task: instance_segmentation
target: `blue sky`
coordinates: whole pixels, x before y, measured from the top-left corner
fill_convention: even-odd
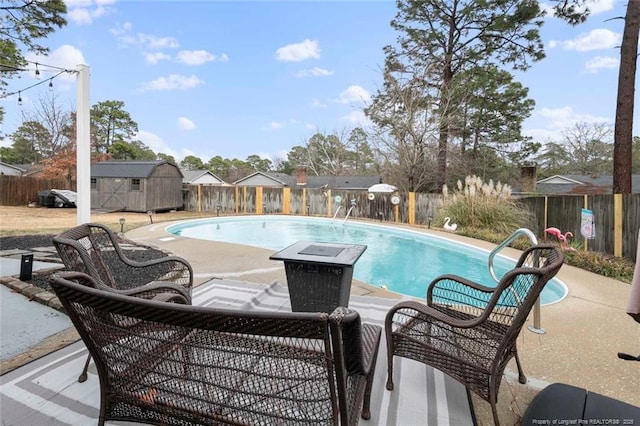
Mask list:
[[[366,123],[362,109],[382,82],[383,46],[393,43],[397,35],[388,24],[396,12],[394,1],[235,1],[159,1],[67,0],[69,24],[44,41],[51,51],[47,57],[28,56],[28,60],[74,70],[79,63],[90,66],[90,105],[107,100],[125,101],[125,108],[139,125],[138,138],[156,152],[171,154],[179,161],[187,155],[194,155],[206,162],[214,156],[243,159],[254,153],[268,158],[283,157],[293,146],[302,145],[316,132],[341,132]],[[593,14],[588,22],[573,28],[556,18],[547,18],[542,33],[548,57],[526,72],[516,74],[536,102],[535,113],[525,122],[525,133],[541,141],[560,138],[563,130],[576,122],[614,123],[618,73],[619,51],[623,20],[608,20],[625,14],[626,0],[596,0],[591,3]],[[23,103],[19,107],[16,95],[0,100],[6,113],[1,133],[10,134],[21,124],[23,114],[29,114],[47,88],[46,80],[55,74],[41,65],[44,84],[20,93]],[[64,74],[53,81],[54,92],[60,105],[75,110],[75,76]],[[37,82],[32,71],[10,82],[9,92],[21,90]],[[636,109],[634,135],[638,133],[640,104]],[[1,145],[10,146],[8,138]]]

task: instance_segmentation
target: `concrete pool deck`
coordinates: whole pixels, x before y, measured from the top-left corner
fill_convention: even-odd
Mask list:
[[[546,330],[546,334],[536,334],[524,329],[517,343],[524,370],[529,380],[524,386],[517,383],[515,362],[509,364],[501,387],[498,405],[502,424],[515,424],[533,396],[550,383],[561,382],[584,388],[640,407],[640,363],[617,359],[617,351],[637,355],[640,351],[640,325],[634,322],[625,312],[630,286],[624,283],[599,276],[564,264],[558,276],[568,287],[569,295],[559,303],[542,307],[542,327]],[[141,227],[125,233],[128,239],[155,247],[188,259],[194,270],[196,286],[215,277],[258,283],[269,284],[275,281],[287,283],[282,262],[269,260],[273,250],[193,239],[168,234],[164,229],[175,221]],[[30,360],[77,340],[77,334],[72,328],[47,340],[39,355],[34,348],[24,354],[24,360]],[[491,251],[496,245],[442,231],[398,225],[396,226],[447,238]],[[355,280],[351,294],[398,298],[396,294]],[[480,425],[492,424],[489,404],[474,396],[474,408]],[[507,248],[501,253],[516,259],[521,252]],[[532,323],[531,316],[527,325]]]
[[[509,364],[500,391],[499,406],[504,424],[515,424],[533,396],[550,383],[561,382],[584,388],[640,407],[640,365],[636,362],[619,360],[616,353],[624,352],[636,355],[640,352],[640,325],[631,319],[625,312],[630,286],[617,280],[610,279],[564,264],[557,277],[567,285],[569,293],[561,302],[541,307],[541,326],[547,333],[538,335],[524,328],[518,340],[518,348],[525,373],[529,380],[525,386],[518,384],[514,360]],[[190,260],[198,284],[215,277],[268,284],[275,280],[286,283],[282,262],[269,260],[272,250],[233,244],[192,239],[168,234],[165,230],[169,223],[144,226],[128,232],[125,236],[134,241],[150,245]],[[496,245],[442,231],[399,225],[409,229],[447,238],[491,251]],[[355,281],[351,294],[385,297],[399,297],[393,293]],[[480,424],[491,424],[489,404],[474,396],[474,405]],[[507,247],[500,253],[517,260],[521,252]],[[533,324],[532,314],[527,325]]]

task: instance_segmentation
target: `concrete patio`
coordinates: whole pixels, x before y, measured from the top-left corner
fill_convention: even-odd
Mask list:
[[[640,327],[624,312],[629,292],[629,285],[564,265],[558,276],[569,288],[569,295],[561,302],[542,308],[542,326],[547,333],[539,335],[524,329],[518,341],[521,360],[529,380],[526,385],[519,385],[515,375],[515,364],[508,366],[506,376],[500,391],[499,403],[500,415],[503,424],[516,424],[533,396],[550,383],[561,382],[581,387],[640,407],[640,395],[637,391],[640,378],[640,367],[637,362],[623,361],[617,358],[617,352],[640,353]],[[168,224],[156,224],[135,229],[127,233],[126,237],[137,242],[150,245],[186,258],[193,266],[196,284],[219,278],[266,284],[276,281],[286,283],[282,263],[268,260],[273,251],[246,246],[189,239],[168,234],[163,230]],[[22,355],[22,362],[54,348],[62,346],[74,339],[73,330],[66,331],[47,340],[44,349],[37,345]],[[356,281],[351,291],[353,295],[398,298],[398,295]],[[476,397],[472,397],[478,424],[492,424],[489,405]],[[448,233],[446,237],[490,250],[494,245]],[[520,252],[507,248],[503,254],[516,258]],[[440,234],[439,231],[421,230]]]

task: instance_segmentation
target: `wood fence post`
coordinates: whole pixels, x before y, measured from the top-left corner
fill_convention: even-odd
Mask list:
[[[259,186],[256,189],[255,201],[256,207],[256,214],[263,214],[263,188]]]
[[[623,220],[622,215],[623,211],[622,200],[622,194],[614,194],[614,257],[622,257],[622,224]]]
[[[584,251],[588,251],[588,238],[583,236],[584,246]],[[586,193],[584,196],[584,205],[583,205],[585,209],[588,209],[588,196]]]
[[[330,217],[332,216],[332,191],[333,190],[329,189],[325,192],[327,192],[327,216]]]
[[[415,224],[415,192],[409,192],[408,197],[408,222],[411,226]]]
[[[287,187],[283,187],[283,214],[290,214],[290,203],[291,189]]]
[[[202,211],[201,198],[202,194],[201,193],[201,185],[197,185],[197,211],[200,212]]]

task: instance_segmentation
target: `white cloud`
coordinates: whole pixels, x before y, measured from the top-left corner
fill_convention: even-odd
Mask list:
[[[557,141],[562,139],[562,132],[576,123],[612,123],[611,118],[598,116],[576,112],[572,107],[567,106],[558,108],[544,108],[534,111],[533,118],[542,118],[546,125],[544,127],[530,128],[523,128],[523,134],[532,137],[537,141],[541,142],[549,140],[553,140]]]
[[[178,48],[179,44],[177,40],[173,37],[159,37],[154,35],[142,33],[137,33],[137,39],[138,43],[149,49],[157,49]]]
[[[332,71],[317,67],[313,67],[315,68],[302,70],[294,74],[295,77],[303,78],[304,77],[315,77],[328,76],[333,75],[334,72]]]
[[[225,54],[220,55],[222,56],[217,56],[205,50],[184,50],[180,51],[176,57],[176,62],[178,62],[187,65],[195,65],[193,66],[201,65],[207,62],[216,61],[225,62],[228,60],[228,56]]]
[[[311,106],[314,108],[324,108],[328,106],[326,103],[324,103],[317,99],[313,99]]]
[[[187,76],[175,74],[172,74],[167,77],[160,77],[152,81],[141,84],[138,90],[141,91],[154,91],[177,90],[183,90],[192,89],[204,83],[196,75]]]
[[[612,10],[614,8],[614,4],[616,0],[587,0],[586,5],[589,9],[591,13],[591,16],[604,12]]]
[[[177,158],[179,157],[178,152],[174,150],[166,143],[165,143],[161,137],[151,132],[142,130],[138,132],[134,137],[139,140],[153,151],[156,153],[162,153],[173,156],[178,162],[181,161]]]
[[[134,26],[130,22],[126,22],[122,25],[118,25],[110,30],[113,35],[117,37],[119,42],[126,46],[136,46],[146,50],[174,49],[179,47],[179,43],[175,37],[166,36],[162,37],[151,34],[141,33],[133,34],[132,30]]]
[[[550,40],[547,45],[547,47],[551,49],[556,47],[558,43],[556,40]]]
[[[279,129],[283,127],[283,123],[274,121],[269,124],[269,128],[275,130]]]
[[[145,62],[150,64],[154,64],[154,65],[163,60],[170,60],[171,58],[170,56],[162,52],[148,52],[143,54]]]
[[[597,56],[590,60],[585,63],[585,67],[588,71],[592,73],[596,73],[602,69],[617,69],[619,64],[619,59],[614,57],[606,56]]]
[[[131,22],[128,21],[121,25],[117,24],[115,28],[110,29],[110,31],[114,36],[118,37],[128,33],[131,32],[133,26]]]
[[[107,14],[113,10],[113,8],[107,7],[113,4],[115,0],[73,0],[69,1],[64,1],[68,9],[67,15],[71,21],[79,25],[88,25],[92,23],[95,18],[98,18]]]
[[[584,11],[586,6],[590,11],[590,16],[596,15],[613,9],[616,0],[586,0],[585,5],[577,9],[580,11]],[[557,18],[553,9],[553,5],[549,3],[541,3],[540,5],[541,9],[545,11],[547,17]]]
[[[34,62],[43,63],[57,67],[75,71],[78,64],[86,64],[82,51],[75,47],[70,45],[63,45],[44,56],[31,54],[27,55],[27,60]],[[55,69],[48,69],[45,67],[39,67],[43,79],[49,78],[59,73],[59,70]],[[76,75],[72,73],[61,73],[56,79],[56,81],[63,80],[70,82],[76,80]]]
[[[312,58],[320,58],[320,50],[317,41],[307,39],[302,42],[287,45],[277,49],[276,54],[276,60],[283,61],[297,62]]]
[[[594,29],[588,33],[582,34],[572,40],[563,41],[563,45],[566,49],[580,51],[588,51],[602,49],[609,49],[620,45],[621,41],[621,35],[607,29]]]
[[[370,125],[371,123],[362,110],[355,110],[345,116],[341,117],[344,121],[345,120],[351,124],[351,125],[364,127]]]
[[[188,118],[186,117],[179,117],[177,121],[178,125],[179,128],[185,130],[192,130],[196,128],[196,126],[194,122]]]
[[[356,85],[351,85],[341,93],[337,102],[344,104],[346,104],[362,102],[366,103],[370,101],[371,96],[369,92],[360,86]]]

